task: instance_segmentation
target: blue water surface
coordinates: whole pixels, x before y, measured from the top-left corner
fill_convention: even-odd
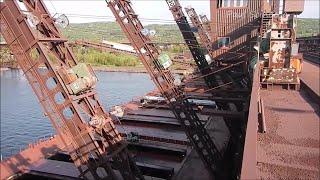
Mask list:
[[[21,148],[25,148],[28,144],[37,140],[42,137],[51,135],[55,132],[48,119],[44,116],[39,103],[29,84],[21,70],[8,70],[4,71],[1,71],[1,110],[1,154],[3,158],[7,158],[13,154],[18,153]],[[112,106],[125,103],[154,89],[154,85],[147,74],[115,72],[96,72],[99,80],[97,86],[98,93],[104,107],[109,110]]]

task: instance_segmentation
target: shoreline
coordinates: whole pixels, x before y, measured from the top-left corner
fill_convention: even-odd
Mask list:
[[[92,66],[92,67],[94,71],[107,72],[117,72],[134,73],[147,73],[146,69],[145,68],[141,66],[142,67],[125,67],[127,66],[122,67],[100,66]],[[178,74],[182,74],[186,72],[188,70],[175,69],[174,70],[170,70],[174,73]],[[0,70],[0,71],[4,71],[14,69],[21,69],[20,67],[16,68],[5,67],[1,67]]]
[[[146,69],[143,67],[130,67],[124,66],[122,67],[118,66],[120,67],[104,66],[92,66],[92,67],[94,71],[109,72],[118,72],[135,73],[147,73]]]
[[[109,67],[105,66],[107,67],[101,66],[92,66],[92,67],[94,71],[109,72],[118,72],[135,73],[147,73],[147,72],[144,67]],[[19,70],[22,68],[18,67],[16,68],[6,67],[2,67],[1,66],[0,71],[5,71],[13,69],[19,69]]]

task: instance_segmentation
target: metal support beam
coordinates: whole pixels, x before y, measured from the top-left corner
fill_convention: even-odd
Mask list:
[[[208,87],[211,88],[218,86],[218,82],[217,84],[215,80],[214,74],[208,75],[211,71],[208,61],[206,59],[202,49],[197,40],[193,32],[192,31],[190,26],[179,2],[180,1],[174,0],[166,0],[166,1],[173,16],[179,28],[188,47],[198,68],[203,76]]]
[[[182,90],[176,86],[174,82],[175,80],[170,71],[161,65],[158,59],[160,54],[147,35],[146,37],[142,32],[144,28],[131,6],[130,0],[107,0],[108,6],[111,10],[120,26],[135,49],[139,57],[161,94],[167,101],[172,111],[181,124],[187,135],[206,167],[212,177],[212,178],[216,177],[221,159],[221,155],[204,126],[190,104],[189,101],[184,99]],[[199,60],[199,67],[207,67],[207,65],[203,65]]]
[[[193,25],[197,28],[199,37],[200,37],[200,40],[203,46],[207,51],[210,57],[213,62],[213,65],[217,65],[217,63],[214,59],[216,55],[215,51],[214,51],[212,46],[212,42],[210,39],[209,32],[207,32],[204,28],[204,27],[199,18],[199,17],[194,8],[185,8],[186,11]]]
[[[62,36],[54,21],[42,0],[26,0],[22,1],[33,18],[35,29],[30,26],[28,18],[20,8],[17,0],[5,0],[0,2],[1,12],[1,33],[8,44],[9,48],[12,52],[42,106],[45,114],[51,121],[52,125],[60,136],[73,161],[80,172],[82,178],[89,179],[118,178],[114,171],[110,167],[110,158],[119,165],[118,170],[124,179],[143,179],[134,163],[127,152],[126,144],[117,130],[111,119],[102,106],[97,96],[95,89],[89,86],[78,93],[73,93],[70,89],[69,83],[66,83],[66,75],[60,72],[71,69],[79,65],[66,41]],[[89,65],[84,67],[94,82],[95,75]],[[106,172],[102,175],[96,171],[99,168]],[[98,158],[99,161],[90,162],[91,158]],[[98,121],[98,124],[92,123]]]

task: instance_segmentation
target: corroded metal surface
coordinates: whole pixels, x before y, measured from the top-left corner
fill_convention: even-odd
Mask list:
[[[257,153],[257,138],[258,116],[258,109],[259,93],[260,89],[259,84],[259,75],[260,77],[259,70],[259,65],[258,65],[255,70],[253,80],[252,94],[251,95],[249,112],[246,129],[246,132],[244,148],[242,165],[241,174],[241,179],[256,179],[257,177],[256,171]]]
[[[269,67],[281,67],[288,66],[288,51],[283,48],[280,41],[287,40],[285,47],[291,46],[291,39],[295,40],[294,32],[283,26],[282,19],[272,14],[279,12],[280,0],[244,1],[235,1],[211,0],[211,22],[204,16],[198,17],[193,9],[186,9],[193,23],[197,27],[202,44],[214,60],[224,62],[217,66],[210,66],[188,23],[181,6],[177,0],[166,0],[201,73],[182,81],[184,89],[178,87],[173,74],[159,62],[159,56],[163,56],[147,36],[142,33],[144,29],[128,0],[111,0],[107,2],[121,27],[127,36],[160,92],[165,97],[164,102],[140,104],[136,102],[127,105],[125,115],[120,118],[121,122],[112,123],[109,114],[105,113],[98,100],[94,89],[89,89],[79,95],[70,95],[62,79],[56,71],[59,67],[70,68],[78,65],[66,41],[60,34],[42,1],[26,0],[27,9],[31,11],[39,37],[35,35],[26,22],[27,17],[14,8],[16,2],[7,0],[1,6],[1,29],[11,49],[44,107],[46,114],[52,121],[79,170],[87,172],[87,170],[98,179],[97,167],[102,165],[108,173],[113,174],[109,161],[105,159],[106,153],[114,153],[113,159],[117,166],[128,165],[119,169],[125,179],[143,178],[128,155],[123,138],[128,138],[131,146],[145,148],[143,155],[134,150],[135,156],[156,164],[169,165],[159,171],[166,169],[166,176],[171,177],[173,166],[175,173],[181,168],[180,162],[170,163],[160,152],[177,152],[181,155],[188,151],[186,161],[177,178],[192,177],[210,178],[205,168],[216,178],[246,179],[286,177],[291,178],[300,177],[299,173],[311,178],[317,178],[319,162],[305,160],[300,154],[312,157],[319,157],[319,152],[314,149],[313,144],[319,144],[318,134],[315,130],[319,123],[311,120],[317,119],[315,114],[297,92],[270,92],[264,91],[262,97],[265,98],[268,132],[257,139],[257,130],[259,91],[259,65],[255,69],[252,82],[247,66],[255,53],[253,47],[259,33],[264,39],[267,35],[267,30],[272,28],[269,23],[273,21],[277,27],[273,27]],[[104,133],[87,124],[92,118],[97,119],[96,115],[102,115],[107,123],[103,129]],[[189,102],[186,98],[211,100],[216,102],[216,108],[196,105]],[[302,50],[317,49],[316,39],[296,40],[302,43]],[[289,1],[285,1],[284,11],[298,14],[303,9]],[[218,118],[228,135],[216,136],[217,131],[212,124]],[[56,104],[55,93],[62,92],[65,101],[62,105]],[[46,82],[48,78],[53,78],[58,87],[54,89],[48,89]],[[202,167],[200,159],[194,152],[189,155],[190,141],[206,166]],[[307,122],[301,122],[296,117],[296,111],[308,117]],[[62,111],[69,106],[72,112],[71,122]],[[103,47],[99,44],[91,44],[82,41],[81,45],[107,49],[111,47]],[[301,104],[298,109],[286,104],[282,104],[281,100]],[[46,75],[39,72],[38,67],[46,67]],[[304,132],[296,128],[301,125],[310,131]],[[48,167],[52,167],[56,164],[48,162],[43,171]],[[9,174],[18,172],[19,168],[12,168]],[[50,61],[51,54],[55,57],[58,63]],[[225,148],[222,158],[217,152]],[[314,89],[315,82],[310,82],[308,86]],[[292,161],[296,156],[302,163]],[[148,166],[139,165],[139,167],[150,168],[154,165]],[[313,79],[305,73],[305,79]],[[278,160],[285,159],[294,164]],[[217,166],[221,161],[223,158],[223,165]],[[92,163],[89,159],[100,161]],[[17,162],[23,166],[25,161]],[[102,139],[97,141],[96,134]],[[283,124],[282,130],[277,124]],[[293,133],[290,129],[295,129],[297,133]],[[292,174],[283,174],[284,170]],[[5,163],[1,163],[1,171]],[[302,143],[303,138],[309,139]],[[290,117],[290,123],[285,117]],[[216,138],[221,141],[212,141]],[[259,163],[257,171],[257,158]],[[288,154],[288,149],[292,154]]]
[[[212,46],[212,41],[210,40],[209,33],[211,33],[211,31],[205,31],[205,27],[204,26],[201,22],[199,17],[194,8],[185,8],[186,11],[188,15],[191,20],[192,24],[197,28],[198,32],[201,42],[202,46],[206,49],[211,59],[210,61],[213,61],[213,65],[216,65],[217,61],[216,63],[214,59],[215,57],[215,52]],[[205,17],[204,20],[206,21]]]
[[[188,99],[184,99],[183,94],[180,88],[176,86],[175,80],[169,69],[166,68],[160,64],[158,59],[161,55],[156,48],[154,44],[150,41],[149,37],[142,34],[144,28],[131,6],[130,1],[124,0],[118,0],[116,1],[108,1],[108,6],[111,10],[129,40],[134,47],[138,55],[161,94],[168,102],[173,113],[180,123],[197,152],[212,176],[215,176],[218,170],[218,165],[221,160],[221,155],[215,144],[212,140],[190,104]]]
[[[43,1],[34,0],[23,1],[24,4],[31,13],[33,19],[36,32],[31,27],[28,22],[28,18],[22,12],[16,1],[7,0],[1,3],[1,33],[18,62],[43,108],[46,116],[50,119],[53,126],[56,130],[70,154],[82,177],[100,179],[96,171],[101,166],[109,175],[114,176],[114,173],[110,165],[110,159],[119,163],[118,169],[125,179],[131,179],[135,176],[139,177],[138,171],[127,152],[125,143],[116,129],[111,119],[102,107],[94,88],[89,88],[79,94],[71,94],[62,76],[57,72],[61,69],[70,69],[78,64],[65,39],[61,35],[59,31],[44,4]],[[90,125],[92,120],[97,118],[101,121],[98,126],[94,126]],[[90,162],[90,158],[99,158],[99,162]]]
[[[319,148],[320,143],[319,138],[319,111],[319,104],[312,104],[304,92],[275,90],[271,91],[263,90],[261,93],[261,97],[264,101],[266,105],[265,110],[266,125],[268,128],[268,132],[264,134],[258,134],[257,173],[259,179],[276,179],[280,177],[286,179],[319,179],[319,159],[320,155]]]
[[[41,141],[36,144],[28,144],[30,145],[26,149],[15,155],[5,160],[1,161],[0,168],[1,173],[0,174],[0,178],[3,179],[8,179],[8,178],[13,176],[20,172],[24,173],[28,171],[28,167],[33,164],[37,163],[37,162],[51,154],[53,154],[58,151],[62,149],[63,145],[58,135],[47,140]]]

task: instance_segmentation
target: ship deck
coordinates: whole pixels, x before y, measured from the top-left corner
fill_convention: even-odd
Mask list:
[[[289,91],[276,89],[271,91],[269,90],[261,90],[260,95],[264,102],[265,106],[265,111],[266,133],[258,133],[257,152],[257,175],[259,179],[276,179],[280,177],[284,179],[320,179],[320,165],[319,161],[320,155],[320,138],[319,129],[320,125],[319,116],[319,66],[305,60],[303,70],[300,76],[301,82],[303,86],[301,91]]]
[[[257,119],[248,120],[248,130],[250,127],[250,135],[257,135],[257,141],[253,141],[257,148],[257,157],[256,172],[258,178],[267,179],[273,179],[277,177],[281,177],[290,179],[297,178],[319,179],[319,145],[319,106],[304,88],[299,91],[286,90],[274,88],[270,90],[260,90],[260,97],[264,100],[265,108],[266,133],[256,133],[256,127]],[[129,141],[129,150],[134,156],[138,165],[145,174],[153,175],[153,178],[145,176],[149,179],[182,179],[210,179],[200,159],[192,148],[178,121],[174,117],[170,110],[164,105],[158,105],[151,107],[143,107],[138,100],[122,105],[125,114],[116,123],[117,128],[124,137],[129,133],[133,132],[139,135],[139,141]],[[22,177],[44,177],[54,179],[76,179],[78,172],[73,163],[68,159],[68,155],[60,143],[58,135],[46,140],[42,140],[35,144],[30,145],[27,149],[1,162],[1,180],[24,173]],[[216,145],[222,147],[225,142],[226,135],[216,128],[225,129],[221,116],[210,117],[204,114],[199,114],[208,131],[212,138],[221,139]],[[313,93],[320,92],[314,84],[314,73],[309,73],[309,66],[305,64],[301,80]],[[249,149],[252,144],[245,147],[249,154],[244,154],[244,162],[252,159],[245,158],[251,153],[255,153],[255,149]],[[63,161],[57,156],[65,157]],[[203,95],[200,99],[207,97]]]

